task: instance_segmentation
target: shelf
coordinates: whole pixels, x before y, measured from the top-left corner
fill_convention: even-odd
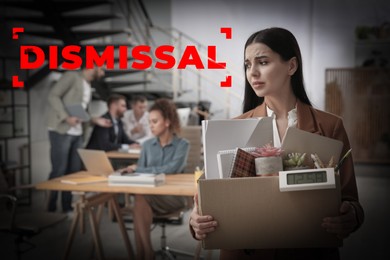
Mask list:
[[[0,108],[7,108],[22,107],[28,107],[28,105],[26,104],[17,104],[13,105],[0,105]]]

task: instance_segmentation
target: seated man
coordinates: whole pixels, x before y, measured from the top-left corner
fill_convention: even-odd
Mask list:
[[[145,96],[137,95],[132,98],[131,103],[131,110],[126,111],[123,116],[122,120],[124,124],[125,130],[128,137],[138,142],[142,145],[144,141],[145,141],[153,137],[149,127],[149,114],[147,110],[148,106],[148,102]]]
[[[121,120],[120,120],[127,108],[126,103],[126,97],[118,94],[114,94],[109,97],[107,101],[108,112],[102,117],[108,119],[112,122],[112,126],[108,128],[101,127],[96,125],[86,148],[88,149],[92,149],[108,151],[113,150],[133,148],[139,148],[139,144],[136,142],[128,138],[124,131],[123,124]]]

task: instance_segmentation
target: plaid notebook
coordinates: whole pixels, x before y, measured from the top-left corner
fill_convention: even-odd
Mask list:
[[[232,161],[232,164],[230,176],[231,178],[240,177],[252,177],[256,176],[255,161],[255,157],[251,154],[239,148],[238,148],[236,153]]]

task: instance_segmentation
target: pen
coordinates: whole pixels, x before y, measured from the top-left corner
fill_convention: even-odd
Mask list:
[[[341,159],[337,165],[336,165],[335,169],[336,173],[340,168],[344,162],[345,160],[350,154],[352,150],[352,149],[353,148],[349,149],[346,153]]]
[[[322,167],[321,166],[321,162],[320,164],[319,159],[317,155],[318,154],[311,154],[311,157],[313,162],[315,166],[315,167],[319,169],[320,168],[324,168]]]

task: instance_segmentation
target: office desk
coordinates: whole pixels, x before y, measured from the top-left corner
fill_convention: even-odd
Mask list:
[[[166,175],[166,184],[156,187],[125,186],[109,186],[107,182],[103,182],[79,185],[65,184],[60,181],[70,178],[86,176],[91,175],[87,172],[83,171],[78,173],[67,175],[40,183],[35,185],[36,188],[42,190],[74,191],[89,192],[116,193],[146,194],[151,195],[168,195],[189,196],[193,196],[195,192],[194,174],[171,174]]]
[[[79,172],[77,173],[68,175],[39,183],[35,187],[41,190],[75,191],[84,192],[96,192],[100,193],[89,198],[84,198],[76,204],[75,210],[75,214],[68,237],[65,250],[64,259],[68,258],[78,221],[82,223],[83,213],[88,213],[93,236],[94,243],[98,259],[104,259],[104,255],[101,243],[98,227],[102,206],[106,202],[111,203],[125,244],[129,259],[133,259],[134,255],[128,235],[124,225],[123,217],[120,213],[118,202],[115,198],[115,194],[120,193],[159,195],[193,196],[196,190],[193,174],[180,174],[166,175],[166,184],[156,187],[110,186],[105,182],[77,185],[65,184],[60,181],[69,178],[82,177],[90,174],[87,172]],[[95,206],[100,206],[97,215],[92,211]]]

